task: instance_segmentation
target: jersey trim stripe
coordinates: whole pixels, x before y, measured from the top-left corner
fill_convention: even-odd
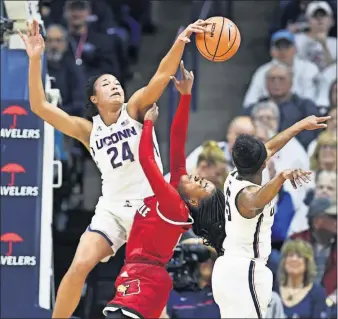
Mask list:
[[[258,219],[255,232],[254,234],[253,249],[254,254],[254,258],[259,258],[259,236],[260,230],[264,215],[263,216],[263,212]]]
[[[189,215],[188,217],[188,221],[186,222],[179,222],[173,221],[167,218],[160,212],[159,208],[159,204],[157,201],[156,209],[157,213],[161,219],[170,224],[174,225],[183,226],[188,225],[192,225],[194,223],[194,219]]]
[[[108,319],[109,317],[109,312],[114,312],[120,310],[124,315],[134,319],[144,319],[144,317],[138,312],[128,307],[122,306],[114,303],[110,303],[103,309],[103,313]]]
[[[113,246],[113,242],[110,239],[107,234],[106,234],[100,230],[96,230],[91,228],[91,225],[89,225],[87,229],[87,231],[92,232],[98,233],[99,234],[104,237],[110,246]]]
[[[262,314],[260,310],[260,307],[256,292],[255,288],[254,277],[255,264],[254,261],[250,261],[249,272],[248,277],[250,294],[251,294],[256,311],[258,318],[260,319],[262,318]]]

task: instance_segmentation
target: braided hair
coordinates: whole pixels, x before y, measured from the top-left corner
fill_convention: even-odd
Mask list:
[[[97,106],[92,102],[90,98],[94,95],[96,94],[95,87],[95,82],[102,76],[100,75],[96,75],[89,78],[86,85],[86,108],[85,117],[91,120],[93,116],[99,114]]]
[[[222,191],[217,188],[214,193],[210,196],[202,200],[197,208],[190,205],[190,209],[193,219],[194,217],[193,230],[195,234],[203,239],[203,243],[214,248],[219,256],[223,254],[223,249],[222,245],[224,240],[226,236],[225,229],[225,197]]]

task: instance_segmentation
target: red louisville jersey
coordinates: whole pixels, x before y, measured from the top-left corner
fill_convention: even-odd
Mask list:
[[[138,209],[136,213],[126,249],[126,263],[131,263],[142,262],[161,265],[166,265],[172,256],[174,249],[179,241],[182,234],[190,228],[193,221],[190,216],[188,207],[182,199],[178,205],[180,210],[175,212],[178,220],[186,220],[186,222],[180,222],[168,219],[166,216],[173,216],[172,207],[177,205],[171,205],[170,201],[166,204],[160,206],[155,196],[145,198],[143,205]]]

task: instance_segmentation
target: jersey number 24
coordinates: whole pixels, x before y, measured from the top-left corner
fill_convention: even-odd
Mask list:
[[[118,154],[118,150],[115,146],[107,149],[107,154],[110,155],[111,155],[111,163],[114,169],[119,167],[123,165],[122,162],[117,161]],[[134,162],[134,157],[133,153],[132,153],[128,142],[126,141],[122,143],[122,161],[131,160],[129,161]]]

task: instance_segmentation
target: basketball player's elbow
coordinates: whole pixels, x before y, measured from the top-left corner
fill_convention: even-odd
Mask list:
[[[36,114],[36,115],[40,115],[47,106],[49,104],[44,101],[31,101],[30,103],[32,112]]]
[[[38,114],[43,108],[43,102],[37,101],[32,101],[32,100],[31,98],[30,104],[32,112],[38,115]]]

